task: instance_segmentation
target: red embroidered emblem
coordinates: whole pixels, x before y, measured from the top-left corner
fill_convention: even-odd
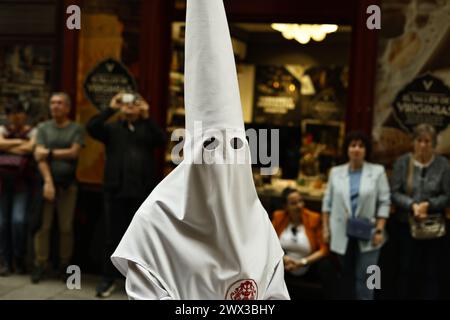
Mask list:
[[[237,300],[256,300],[258,295],[258,289],[257,285],[255,281],[251,279],[245,279],[237,281],[230,286],[227,292],[226,299]]]

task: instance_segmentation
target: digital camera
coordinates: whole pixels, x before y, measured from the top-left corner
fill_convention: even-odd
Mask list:
[[[122,99],[121,97],[121,102],[124,103],[134,103],[136,99],[136,96],[133,94],[126,93],[128,94],[123,94]]]

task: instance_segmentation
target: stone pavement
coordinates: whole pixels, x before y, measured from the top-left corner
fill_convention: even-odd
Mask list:
[[[49,276],[44,279],[38,284],[32,284],[30,280],[30,275],[16,275],[14,274],[7,277],[0,277],[0,300],[104,300],[95,297],[95,289],[101,276],[89,275],[81,275],[81,289],[69,290],[64,282],[53,276]],[[115,281],[117,286],[113,294],[107,300],[128,300],[124,288],[124,280]]]

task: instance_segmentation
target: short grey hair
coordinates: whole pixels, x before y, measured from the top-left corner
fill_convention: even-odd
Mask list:
[[[435,129],[432,125],[425,123],[424,123],[417,125],[413,130],[413,139],[416,140],[425,134],[429,134],[430,135],[432,139],[433,147],[436,147],[437,143],[437,133]]]
[[[71,99],[70,97],[67,93],[63,92],[53,92],[50,97],[50,99],[55,96],[58,96],[63,97],[67,106],[71,107]]]

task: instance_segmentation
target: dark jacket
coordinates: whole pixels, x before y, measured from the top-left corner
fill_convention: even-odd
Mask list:
[[[434,160],[429,166],[423,174],[419,168],[414,169],[412,189],[412,194],[408,194],[407,189],[407,184],[409,164],[411,154],[405,154],[395,162],[392,174],[391,181],[392,202],[396,207],[396,215],[400,222],[407,222],[408,214],[412,213],[411,208],[412,204],[427,201],[429,202],[429,213],[440,213],[445,214],[446,207],[450,205],[450,169],[448,161],[445,157],[436,155]]]
[[[105,123],[109,118],[115,114],[115,110],[108,108],[89,120],[86,128],[88,132],[93,138],[105,144],[106,160],[104,172],[104,187],[105,191],[114,193],[119,196],[140,198],[148,196],[148,195],[156,184],[154,172],[154,157],[153,152],[155,148],[164,145],[166,138],[165,134],[154,122],[149,119],[140,119],[133,123],[134,130],[130,129],[126,121],[117,121],[110,123]]]

